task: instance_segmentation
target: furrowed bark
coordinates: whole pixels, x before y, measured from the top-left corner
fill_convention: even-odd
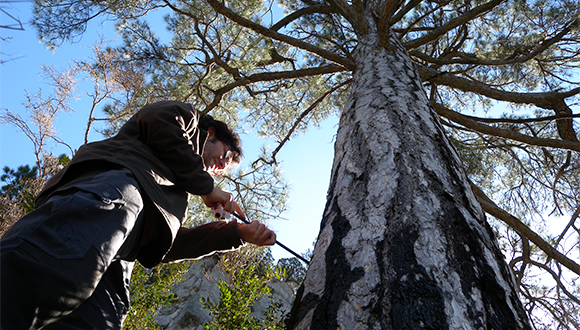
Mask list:
[[[318,239],[309,269],[295,301],[289,322],[289,329],[530,329],[529,322],[518,297],[512,275],[503,258],[479,204],[462,169],[461,161],[446,137],[422,87],[417,71],[403,46],[391,36],[389,50],[379,46],[378,34],[369,34],[360,41],[355,57],[356,67],[351,94],[342,114],[335,146],[335,156],[328,196]]]

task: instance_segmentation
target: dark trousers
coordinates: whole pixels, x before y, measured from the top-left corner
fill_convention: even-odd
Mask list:
[[[129,307],[128,286],[131,272],[139,244],[143,225],[139,215],[143,207],[143,203],[138,184],[128,169],[114,169],[105,171],[92,171],[76,177],[53,192],[48,200],[13,225],[0,240],[0,329],[5,330],[42,329],[119,329]]]

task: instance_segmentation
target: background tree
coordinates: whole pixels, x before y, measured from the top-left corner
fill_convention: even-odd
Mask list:
[[[43,185],[46,179],[39,176],[38,166],[21,165],[15,169],[5,166],[3,169],[4,174],[0,175],[0,181],[6,183],[0,187],[0,237],[15,222],[24,215],[32,211],[35,206],[35,200]],[[58,158],[54,157],[46,158],[43,162],[43,172],[53,173],[70,161],[69,157],[62,153]]]
[[[47,178],[68,163],[69,159],[64,153],[57,157],[51,152],[55,144],[67,145],[59,137],[53,123],[59,113],[73,111],[68,105],[73,95],[76,84],[75,76],[76,70],[71,68],[60,71],[53,68],[42,67],[44,76],[52,90],[48,95],[43,94],[41,90],[33,94],[27,93],[27,101],[22,103],[27,112],[27,117],[23,117],[16,112],[8,109],[0,109],[0,123],[14,125],[32,142],[36,161],[34,165],[22,165],[15,169],[7,167],[3,168],[4,173],[0,178],[5,183],[0,190],[0,236],[4,233],[10,226],[24,215],[34,209],[35,198],[41,190]]]
[[[12,169],[6,165],[3,169],[4,174],[0,178],[5,183],[0,190],[0,236],[16,221],[23,215],[34,209],[34,200],[39,188],[37,177],[38,170],[36,166],[31,167],[28,165],[21,165],[16,169]]]
[[[19,17],[12,15],[11,11],[6,8],[0,7],[0,17],[2,17],[2,24],[0,24],[0,29],[8,29],[13,30],[24,31],[23,25]],[[12,54],[7,54],[3,52],[0,52],[0,65],[8,61],[11,61],[17,59],[12,57]],[[5,43],[9,42],[10,38],[5,37],[0,35],[0,42]],[[6,1],[0,1],[0,4],[4,3]]]
[[[442,315],[453,310],[440,293],[458,291],[458,305],[465,307],[473,296],[475,306],[494,304],[484,289],[501,286],[511,314],[489,315],[483,308],[461,312],[465,322],[499,328],[494,319],[526,325],[509,285],[510,275],[500,265],[501,261],[471,190],[445,137],[449,137],[461,157],[481,206],[488,214],[516,278],[525,307],[535,327],[578,328],[578,212],[578,156],[577,121],[578,69],[579,5],[573,0],[410,1],[280,1],[286,15],[280,19],[273,3],[228,1],[227,7],[217,1],[165,1],[40,3],[36,4],[39,33],[51,46],[80,36],[88,21],[100,17],[117,21],[124,45],[106,50],[115,58],[115,69],[130,72],[144,70],[142,84],[130,90],[122,102],[112,102],[104,109],[116,121],[148,102],[163,98],[186,100],[201,110],[276,138],[280,145],[254,165],[275,164],[277,153],[290,137],[343,109],[330,194],[320,236],[295,315],[295,321],[309,323],[309,313],[323,301],[334,299],[338,304],[327,304],[327,320],[342,324],[346,319],[364,323],[391,324],[396,307],[423,310],[412,304],[414,295],[428,294],[425,315]],[[353,294],[358,279],[376,274],[387,275],[397,258],[400,266],[359,296]],[[155,11],[164,14],[170,37],[156,36],[157,28],[146,21]],[[323,277],[346,271],[351,277],[335,290],[323,286]],[[458,260],[469,261],[445,275],[435,256],[451,265]],[[425,319],[408,317],[405,322],[426,327]],[[421,290],[411,291],[413,277],[422,281]],[[448,317],[429,321],[455,326]],[[339,311],[342,300],[355,305]],[[491,268],[495,281],[485,282]],[[437,245],[425,244],[431,238]],[[428,247],[441,246],[441,252]]]
[[[0,180],[6,183],[6,185],[3,185],[0,189],[0,193],[4,194],[8,194],[11,196],[15,196],[25,190],[26,186],[22,181],[33,179],[37,177],[38,169],[36,166],[31,167],[28,165],[21,165],[16,170],[9,168],[11,167],[5,166],[3,169],[4,174],[0,175]]]
[[[295,257],[291,258],[282,258],[277,261],[276,268],[281,269],[285,271],[284,281],[290,284],[295,292],[301,284],[304,278],[307,269],[304,262]]]

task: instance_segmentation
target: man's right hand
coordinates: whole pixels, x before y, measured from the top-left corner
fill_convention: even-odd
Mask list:
[[[235,202],[231,193],[222,190],[216,187],[214,187],[211,193],[207,195],[201,195],[205,205],[211,208],[215,208],[218,204],[222,206],[224,210],[230,213],[234,213],[235,212],[243,218],[246,218],[239,205]]]

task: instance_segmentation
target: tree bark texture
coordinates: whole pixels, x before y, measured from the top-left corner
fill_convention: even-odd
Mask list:
[[[512,275],[497,244],[480,205],[472,191],[457,154],[446,137],[434,111],[430,106],[416,69],[407,53],[398,41],[391,35],[389,47],[380,47],[377,34],[369,34],[360,41],[355,56],[356,68],[350,97],[342,113],[335,148],[335,155],[327,201],[312,261],[291,313],[289,323],[292,329],[530,329],[529,322],[517,294]]]

